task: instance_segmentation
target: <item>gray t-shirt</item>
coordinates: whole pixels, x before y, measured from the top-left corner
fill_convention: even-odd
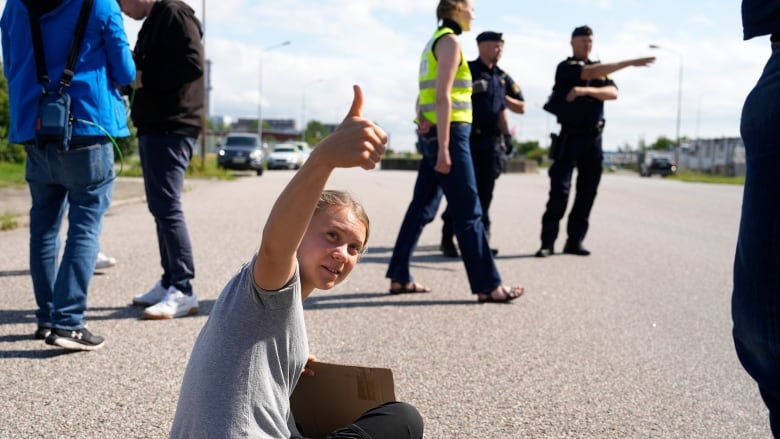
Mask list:
[[[228,283],[221,293],[196,341],[184,376],[170,438],[278,438],[300,437],[293,424],[289,399],[305,365],[308,355],[308,344],[302,306],[300,276],[297,265],[292,281],[278,291],[264,291],[254,282],[252,271],[256,255]]]

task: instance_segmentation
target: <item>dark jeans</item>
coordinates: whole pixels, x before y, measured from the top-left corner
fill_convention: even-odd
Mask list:
[[[774,437],[780,437],[780,177],[780,100],[780,44],[775,43],[772,54],[758,82],[748,96],[744,104],[741,119],[741,131],[746,153],[746,176],[734,269],[732,304],[733,336],[738,357],[746,370],[756,381],[769,411],[770,424]]]
[[[568,218],[567,229],[567,243],[576,244],[581,243],[587,232],[589,225],[589,216],[596,196],[602,173],[602,137],[600,133],[575,134],[561,132],[562,142],[560,148],[564,148],[561,157],[555,160],[548,170],[550,181],[549,198],[542,219],[542,230],[541,235],[542,247],[552,248],[559,232],[559,223],[565,213],[571,188],[573,169],[577,168],[577,175],[575,199]]]
[[[489,209],[492,202],[495,182],[503,170],[501,157],[502,153],[500,147],[501,137],[479,136],[472,135],[470,139],[470,145],[475,174],[476,186],[482,210],[482,221],[486,232],[489,236],[491,221],[489,215]],[[448,206],[440,217],[443,221],[442,234],[442,242],[452,242],[454,235],[454,228],[451,215]]]
[[[190,240],[182,208],[181,199],[185,172],[191,159],[195,138],[172,134],[165,135],[144,135],[139,137],[139,151],[143,172],[148,208],[155,220],[159,250],[163,272],[161,280],[162,286],[166,288],[172,285],[179,290],[188,294],[192,292],[191,281],[194,277],[194,263]]]
[[[391,402],[379,406],[366,412],[351,425],[333,432],[325,439],[422,439],[424,427],[422,417],[415,407],[403,402]]]
[[[452,123],[450,130],[450,153],[452,165],[449,174],[441,174],[434,170],[438,149],[437,135],[435,127],[419,137],[419,145],[423,156],[419,166],[413,196],[401,226],[386,275],[387,278],[404,283],[413,281],[410,271],[411,256],[417,244],[424,226],[434,219],[443,193],[446,197],[454,223],[455,230],[472,293],[477,294],[490,292],[502,284],[501,278],[490,250],[482,220],[482,211],[477,192],[469,144],[470,124]]]
[[[73,330],[83,329],[89,284],[92,277],[99,248],[98,241],[102,226],[103,215],[110,205],[112,196],[114,176],[113,159],[113,145],[104,140],[99,143],[81,142],[75,137],[65,153],[53,143],[42,148],[26,143],[26,176],[32,200],[30,215],[30,270],[37,306],[36,319],[39,326]],[[60,230],[66,210],[68,214],[68,225],[66,245],[60,261]]]

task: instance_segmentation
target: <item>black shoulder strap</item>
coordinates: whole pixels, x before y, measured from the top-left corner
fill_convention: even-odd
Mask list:
[[[48,73],[46,67],[45,58],[40,27],[39,17],[33,7],[31,0],[24,0],[25,5],[27,6],[31,32],[32,36],[34,53],[38,78],[39,83],[45,87],[48,85],[49,81]]]
[[[87,22],[92,8],[93,0],[83,0],[73,39],[71,43],[70,52],[60,79],[60,84],[64,87],[70,86],[74,73],[74,69],[86,28]],[[33,42],[33,47],[35,54],[36,66],[39,82],[45,87],[50,81],[47,72],[41,31],[39,18],[33,8],[31,0],[23,0],[27,6]]]
[[[72,41],[69,56],[65,65],[63,73],[60,79],[60,84],[64,87],[70,86],[74,74],[74,70],[89,17],[92,8],[93,0],[83,0],[82,5],[73,40]]]

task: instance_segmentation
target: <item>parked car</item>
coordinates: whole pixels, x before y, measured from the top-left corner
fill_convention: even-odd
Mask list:
[[[649,177],[653,175],[660,175],[664,177],[675,174],[677,167],[674,161],[664,157],[657,158],[652,158],[649,164],[642,164],[640,167],[640,176]]]
[[[307,148],[299,142],[291,143],[280,143],[276,145],[266,159],[266,164],[268,169],[299,169],[308,157],[309,153]]]
[[[257,175],[262,175],[264,168],[264,153],[261,145],[259,135],[251,133],[230,133],[226,137],[224,146],[220,147],[217,154],[217,166],[220,168],[236,170],[254,170]]]

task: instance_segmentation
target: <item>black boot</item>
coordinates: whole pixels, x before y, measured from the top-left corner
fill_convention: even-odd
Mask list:
[[[580,242],[573,243],[567,241],[567,242],[564,248],[563,253],[567,254],[571,254],[581,256],[586,256],[590,255],[590,251],[584,248]]]

